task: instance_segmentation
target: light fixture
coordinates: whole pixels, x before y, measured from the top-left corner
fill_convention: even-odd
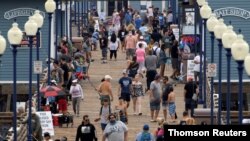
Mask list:
[[[223,47],[225,48],[229,48],[230,49],[232,45],[237,38],[237,36],[235,32],[234,33],[233,28],[230,24],[230,26],[228,26],[226,31],[223,33],[222,38]]]
[[[12,28],[8,31],[7,35],[9,43],[12,45],[20,45],[21,41],[22,41],[23,35],[22,31],[18,28],[18,25],[15,21],[12,25]]]
[[[244,39],[242,38],[244,38],[242,34],[239,34],[237,37],[237,38],[233,43],[231,47],[232,53],[233,58],[237,61],[244,61],[245,58],[248,54],[249,50],[249,46],[245,40],[244,42]]]
[[[41,28],[43,26],[44,18],[40,13],[40,11],[39,10],[35,10],[35,15],[34,13],[33,18],[37,24],[38,28]]]
[[[227,26],[224,24],[224,20],[221,18],[220,17],[218,24],[215,25],[214,30],[215,35],[216,39],[222,39],[222,37],[223,33],[227,30]]]
[[[210,7],[207,2],[204,2],[203,6],[200,8],[200,14],[203,19],[208,19],[212,13],[212,9]]]
[[[250,54],[248,54],[245,58],[244,60],[245,64],[244,62],[245,69],[249,77],[250,75]]]
[[[5,52],[6,46],[6,42],[5,38],[1,35],[1,31],[0,33],[0,56]]]
[[[208,19],[206,25],[207,23],[207,28],[209,32],[214,32],[214,28],[219,22],[219,20],[217,18],[215,13],[211,13],[210,17]]]
[[[28,21],[26,22],[24,27],[26,35],[29,36],[35,36],[37,32],[38,28],[37,24],[34,19],[34,17],[30,16]]]
[[[54,13],[54,12],[56,8],[56,2],[55,4],[54,0],[47,0],[45,4],[45,9],[47,13]]]
[[[207,1],[205,0],[197,0],[198,5],[201,6]]]

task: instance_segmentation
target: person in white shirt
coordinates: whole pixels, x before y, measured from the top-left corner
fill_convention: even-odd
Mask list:
[[[195,55],[194,61],[194,65],[195,63],[194,68],[194,74],[195,82],[197,82],[197,77],[199,77],[200,73],[200,63],[201,65],[203,61],[203,57],[202,60],[201,64],[200,62],[200,56],[199,53],[196,57]]]
[[[144,38],[145,37],[141,36],[140,35],[139,40],[136,45],[136,49],[140,48],[139,47],[139,44],[142,44],[142,48],[145,50],[147,48],[147,44],[144,40]]]
[[[72,81],[72,85],[71,85],[69,93],[72,95],[72,105],[74,113],[75,115],[76,113],[77,117],[79,117],[80,107],[80,103],[82,99],[83,101],[84,97],[83,92],[81,85],[77,83],[79,81],[76,79]]]

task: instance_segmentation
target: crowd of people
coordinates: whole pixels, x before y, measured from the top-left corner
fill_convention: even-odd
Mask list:
[[[88,65],[96,59],[92,56],[91,52],[100,50],[102,56],[101,60],[103,65],[119,59],[126,61],[125,67],[121,72],[122,76],[117,83],[119,91],[118,95],[119,101],[117,104],[113,104],[114,97],[113,88],[111,84],[112,78],[110,75],[105,75],[99,86],[95,88],[100,95],[100,108],[99,117],[93,120],[96,122],[100,121],[100,126],[103,132],[102,141],[128,141],[128,132],[129,130],[127,126],[129,122],[128,108],[132,107],[134,116],[140,116],[147,113],[142,113],[142,97],[148,95],[150,108],[150,122],[158,122],[159,126],[153,134],[149,132],[149,125],[143,125],[142,131],[135,137],[137,141],[159,141],[163,140],[163,124],[169,121],[174,121],[177,119],[176,108],[176,93],[174,85],[169,81],[178,81],[179,77],[185,73],[183,68],[183,54],[190,53],[190,48],[188,51],[188,45],[183,41],[179,42],[174,35],[171,25],[173,22],[172,10],[160,12],[158,8],[152,6],[148,8],[145,18],[141,18],[141,13],[131,8],[123,9],[119,12],[115,9],[112,18],[112,25],[108,26],[104,24],[105,18],[104,14],[99,14],[100,25],[95,29],[95,20],[90,18],[88,29],[82,29],[83,42],[81,48],[71,48],[72,44],[66,37],[62,39],[60,46],[57,47],[58,51],[58,56],[51,64],[51,84],[63,89],[67,95],[60,97],[47,97],[42,100],[42,106],[50,105],[50,109],[52,113],[68,113],[68,109],[69,101],[72,101],[73,113],[74,117],[79,117],[84,113],[80,113],[80,104],[84,97],[84,91],[80,82],[88,77]],[[184,125],[195,124],[195,120],[191,123],[194,111],[197,106],[197,100],[193,96],[199,94],[197,83],[197,79],[188,78],[184,88],[185,113],[183,111],[183,118],[179,124]],[[91,123],[88,115],[84,115],[82,122],[77,129],[76,140],[87,141],[97,140],[96,127]],[[171,65],[173,71],[170,77],[165,75],[166,65]],[[122,59],[118,54],[119,50],[127,55]],[[158,117],[161,107],[163,114],[163,118]],[[142,82],[146,77],[146,85]],[[129,105],[132,98],[132,106]],[[47,134],[45,138],[50,137]],[[47,78],[45,75],[45,82]],[[170,118],[168,120],[168,113]]]

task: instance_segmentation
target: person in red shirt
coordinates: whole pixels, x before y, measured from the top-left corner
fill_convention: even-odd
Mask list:
[[[61,113],[66,113],[67,111],[67,103],[66,96],[61,96],[63,97],[59,98],[58,103],[58,111]]]

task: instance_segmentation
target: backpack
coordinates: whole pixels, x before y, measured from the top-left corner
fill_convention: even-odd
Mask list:
[[[157,56],[157,53],[158,47],[155,49],[153,49],[153,55]]]
[[[139,141],[151,141],[151,134],[149,133],[142,133],[141,140]]]
[[[103,114],[102,113],[103,106],[101,106],[99,115]],[[111,114],[111,108],[109,104],[108,108],[109,106],[109,114]]]

